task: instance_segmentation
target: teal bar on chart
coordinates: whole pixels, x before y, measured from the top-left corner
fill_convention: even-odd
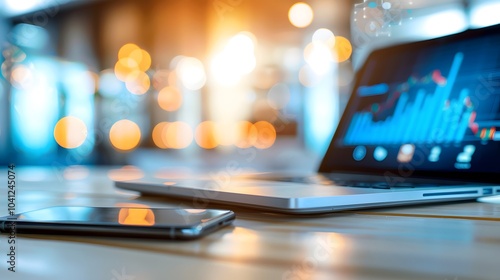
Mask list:
[[[428,92],[423,88],[418,88],[419,83],[413,84],[411,88],[401,93],[394,105],[394,112],[384,120],[375,121],[372,111],[359,112],[354,114],[350,126],[347,131],[344,141],[346,145],[366,145],[389,144],[418,143],[443,143],[460,142],[465,136],[471,114],[471,110],[467,108],[464,101],[469,95],[469,89],[462,89],[458,98],[450,100],[453,90],[463,59],[463,53],[458,52],[454,57],[445,84],[436,84],[435,90]],[[386,88],[386,84],[379,84],[372,87],[364,87],[362,91],[363,95],[369,95],[383,92]],[[410,95],[414,95],[413,101]],[[450,125],[453,121],[455,125]]]

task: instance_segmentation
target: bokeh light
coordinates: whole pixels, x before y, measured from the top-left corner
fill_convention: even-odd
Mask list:
[[[87,128],[84,122],[80,119],[76,117],[71,116],[67,116],[59,120],[55,126],[54,131],[54,137],[57,143],[62,147],[68,149],[73,149],[78,147],[82,145],[85,141],[88,133]]]
[[[164,88],[158,93],[158,97],[157,100],[159,105],[163,110],[168,111],[175,111],[179,109],[182,104],[183,99],[181,94],[177,89],[173,87],[168,86]]]
[[[197,126],[195,133],[195,140],[198,145],[202,148],[207,149],[211,149],[215,148],[219,145],[218,144],[216,136],[216,124],[212,121],[204,121]]]
[[[256,142],[257,141],[258,133],[257,129],[254,124],[248,121],[241,121],[239,122],[238,123],[238,139],[235,144],[238,148],[249,148],[253,146]]]
[[[27,55],[21,48],[11,45],[3,50],[2,53],[4,58],[8,59],[12,62],[17,63],[19,63],[25,60],[27,56]]]
[[[240,81],[241,77],[240,73],[233,67],[238,67],[236,64],[235,66],[233,61],[229,54],[220,53],[213,58],[211,65],[211,69],[215,79],[220,84],[228,86],[237,84]]]
[[[257,138],[254,144],[255,147],[259,149],[266,149],[270,147],[275,143],[277,134],[275,129],[273,125],[270,123],[266,121],[260,121],[254,124],[254,125],[257,130]]]
[[[335,37],[332,31],[328,29],[324,28],[321,28],[316,30],[313,34],[312,39],[312,43],[317,44],[324,44],[330,47],[330,48],[334,47],[335,43]]]
[[[166,145],[170,148],[175,149],[183,149],[187,147],[192,143],[193,139],[193,132],[191,127],[186,123],[178,121],[171,123],[166,127],[166,131],[164,140]]]
[[[117,61],[114,68],[115,74],[118,79],[123,82],[127,82],[129,80],[134,78],[133,76],[129,77],[132,73],[137,72],[138,66],[137,62],[131,58],[125,57],[126,58],[122,58]]]
[[[20,89],[27,89],[33,86],[35,82],[35,74],[33,70],[26,66],[22,64],[20,64],[13,67],[10,79],[12,85],[17,88]]]
[[[256,37],[252,33],[248,32],[240,32],[231,38],[228,43],[225,51],[231,54],[231,56],[236,59],[239,65],[238,70],[241,74],[247,74],[252,72],[255,68],[256,64],[255,51],[256,41]],[[240,57],[237,56],[240,55]]]
[[[141,133],[140,129],[138,125],[132,121],[124,119],[117,122],[112,126],[110,130],[109,137],[110,141],[114,148],[123,151],[128,151],[133,149],[139,144],[141,137]]]
[[[343,62],[349,59],[352,53],[352,46],[350,42],[347,38],[340,36],[336,36],[335,39],[335,44],[333,49],[334,51],[334,60],[338,62]]]
[[[140,95],[144,94],[149,90],[151,83],[149,76],[146,73],[138,71],[134,71],[127,76],[126,87],[129,92],[136,95]]]
[[[288,17],[292,25],[299,28],[303,28],[309,26],[314,18],[314,14],[312,8],[307,4],[302,2],[298,2],[293,5],[289,10]]]
[[[137,66],[140,71],[146,71],[150,68],[151,64],[151,58],[148,52],[142,49],[138,49],[134,50],[130,53],[129,58],[130,58],[137,62]]]
[[[121,47],[118,53],[118,60],[115,65],[114,72],[117,78],[121,81],[126,83],[127,90],[133,94],[140,95],[144,94],[149,90],[151,83],[149,76],[145,72],[151,67],[151,56],[147,51],[140,49],[137,45],[129,43]]]
[[[215,134],[218,144],[222,146],[228,146],[233,145],[236,143],[238,136],[238,132],[236,129],[237,122],[225,121],[221,121],[223,122],[217,122],[216,125]]]
[[[243,76],[250,73],[255,69],[256,63],[255,50],[256,40],[254,35],[248,32],[241,32],[230,39],[224,48],[223,51],[215,55],[212,60],[211,67],[212,74],[217,82],[223,85],[234,85],[238,83]]]
[[[306,47],[304,51],[304,58],[314,72],[319,75],[322,75],[328,72],[332,67],[333,58],[331,49],[325,44],[321,43],[309,43]]]
[[[205,72],[204,67],[201,61],[195,58],[191,57],[183,57],[177,65],[176,69],[180,79],[182,83],[187,89],[192,90],[198,90],[202,88],[205,84],[207,79]]]
[[[127,58],[131,55],[131,53],[135,51],[136,50],[140,50],[140,48],[135,44],[130,43],[123,45],[119,50],[118,55],[118,59]]]
[[[164,140],[166,137],[166,129],[169,124],[168,122],[159,122],[153,129],[152,133],[152,137],[153,141],[157,147],[163,149],[167,149],[168,147],[166,141]]]

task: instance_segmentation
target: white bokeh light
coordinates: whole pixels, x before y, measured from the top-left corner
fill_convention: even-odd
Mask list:
[[[226,85],[233,85],[238,83],[244,75],[248,74],[254,70],[256,66],[255,47],[255,38],[251,33],[243,32],[232,37],[225,46],[224,49],[213,57],[211,65],[211,70],[215,79],[219,84]]]
[[[179,62],[176,68],[179,78],[182,83],[187,89],[194,90],[199,90],[205,85],[206,81],[206,76],[205,72],[204,67],[201,61],[195,58],[191,57],[183,57]]]

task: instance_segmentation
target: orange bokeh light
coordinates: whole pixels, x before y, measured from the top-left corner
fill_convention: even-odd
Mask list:
[[[166,111],[175,111],[179,109],[182,104],[183,99],[181,94],[176,88],[172,87],[164,87],[158,94],[158,103],[161,108]]]
[[[216,124],[212,121],[204,121],[197,126],[195,133],[195,140],[197,144],[201,147],[205,149],[211,149],[215,148],[219,145],[218,144],[215,133],[216,129]]]
[[[85,124],[81,119],[71,116],[67,116],[59,120],[55,126],[54,131],[54,137],[57,143],[62,147],[68,149],[73,149],[78,147],[82,145],[86,139],[88,133],[87,128]]]
[[[126,82],[127,89],[134,94],[144,94],[149,88],[151,83],[149,77],[145,72],[151,67],[151,57],[149,53],[134,44],[126,44],[121,47],[118,53],[118,60],[115,65],[114,70],[116,77],[121,81]]]
[[[275,143],[277,134],[275,129],[273,125],[270,123],[266,121],[260,121],[254,124],[254,125],[258,132],[256,142],[255,140],[254,146],[259,149],[266,149],[270,147]]]
[[[290,23],[296,27],[301,28],[302,28],[306,27],[310,25],[314,17],[314,14],[312,8],[307,4],[302,2],[298,2],[293,5],[289,10],[288,16]]]
[[[352,46],[350,42],[347,38],[340,36],[335,36],[335,44],[333,48],[334,55],[333,58],[336,62],[343,62],[349,59],[352,53]]]
[[[166,128],[166,132],[164,135],[164,142],[168,148],[178,149],[182,149],[188,147],[192,143],[193,139],[193,132],[191,127],[187,123],[181,122],[174,122],[169,124]]]
[[[151,84],[149,76],[146,73],[138,71],[134,71],[127,76],[126,86],[127,90],[133,94],[137,95],[141,95],[145,93],[149,90]]]
[[[237,133],[236,126],[237,124],[233,122],[218,122],[216,123],[216,127],[215,134],[217,143],[222,146],[227,146],[234,145],[237,140],[238,135]]]
[[[35,80],[35,74],[33,70],[24,65],[16,65],[12,70],[10,80],[12,85],[17,88],[22,89],[26,89],[30,87],[34,84]]]
[[[126,57],[118,60],[115,65],[114,70],[115,74],[117,78],[118,79],[123,82],[126,82],[133,79],[135,75],[130,75],[136,73],[138,70],[138,65],[136,61],[130,58]]]
[[[169,124],[168,122],[159,122],[154,128],[152,132],[152,139],[156,146],[162,149],[167,149],[168,147],[165,141],[164,141],[166,130],[166,129]]]
[[[240,148],[249,148],[253,146],[256,142],[258,135],[258,131],[256,126],[250,122],[246,121],[243,121],[239,122],[237,127],[238,131],[238,139],[235,144],[235,145]]]
[[[134,149],[139,143],[141,138],[141,134],[139,126],[135,123],[129,120],[124,119],[117,122],[112,126],[110,130],[109,137],[111,144],[117,149],[122,151],[126,151]]]
[[[120,48],[120,49],[118,53],[118,59],[126,58],[130,56],[132,52],[133,52],[136,50],[140,50],[140,48],[135,44],[129,43],[124,45]]]
[[[130,58],[136,61],[138,65],[138,69],[141,71],[146,71],[150,68],[151,64],[151,57],[147,51],[140,49],[136,49],[130,53],[129,58]]]

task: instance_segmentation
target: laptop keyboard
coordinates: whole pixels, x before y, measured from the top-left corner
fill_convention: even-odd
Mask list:
[[[331,180],[325,177],[321,176],[299,176],[295,177],[291,176],[289,177],[270,177],[258,178],[256,179],[267,180],[282,182],[288,182],[310,184],[333,185],[340,186],[344,186],[360,188],[390,189],[395,187],[399,188],[403,187],[407,188],[421,187],[425,186],[421,184],[405,183],[399,183],[390,185],[386,182],[381,181],[375,182],[362,181],[350,180]]]

